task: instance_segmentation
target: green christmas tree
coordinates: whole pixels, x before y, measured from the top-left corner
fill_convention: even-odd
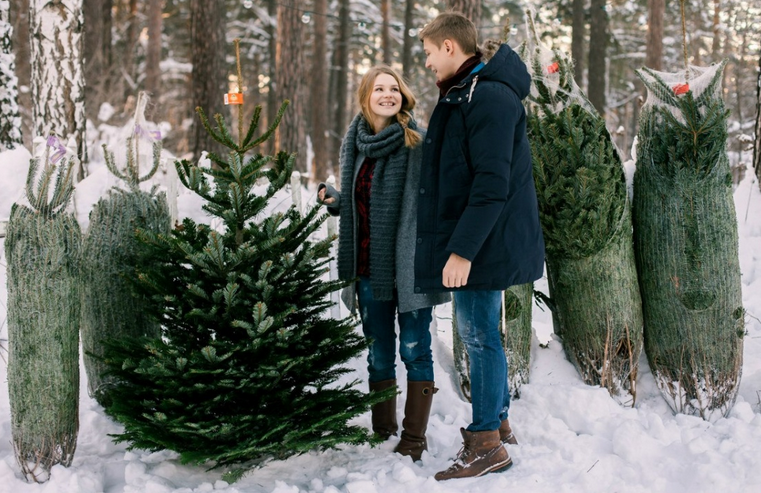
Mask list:
[[[738,233],[726,147],[728,112],[720,95],[721,77],[726,61],[708,68],[689,66],[686,70],[672,74],[643,69],[638,73],[648,89],[648,99],[641,114],[638,141],[637,170],[634,177],[634,229],[635,249],[642,293],[645,325],[645,350],[657,384],[674,410],[711,419],[727,414],[735,401],[739,385],[743,350],[744,322],[738,249]]]
[[[544,232],[548,278],[556,332],[562,339],[566,353],[586,383],[605,387],[624,402],[633,404],[636,393],[637,366],[643,339],[642,309],[633,251],[631,217],[624,172],[619,155],[606,128],[604,119],[597,113],[573,80],[573,66],[562,52],[546,50],[537,40],[533,48],[523,47],[522,55],[532,71],[532,92],[528,104],[527,127],[532,153],[541,224]]]
[[[72,182],[73,172],[80,165],[76,157],[64,157],[65,149],[58,139],[50,136],[43,160],[36,157],[30,161],[25,193],[31,207],[17,203],[12,206],[5,247],[8,264],[8,337],[9,341],[8,376],[12,440],[18,462],[26,479],[37,482],[47,482],[52,467],[58,463],[68,467],[73,460],[78,434],[80,290],[79,267],[81,240],[80,228],[74,216],[66,211],[74,190]]]
[[[256,108],[247,132],[236,143],[220,115],[216,115],[217,128],[213,130],[202,110],[198,110],[206,130],[230,151],[228,159],[209,153],[213,167],[200,167],[185,161],[175,163],[182,184],[205,199],[204,209],[223,224],[218,229],[186,219],[168,235],[141,230],[139,236],[147,248],[136,277],[138,285],[153,301],[151,309],[162,325],[161,337],[111,345],[106,361],[119,384],[112,390],[108,412],[126,427],[115,439],[130,442],[131,447],[151,450],[170,449],[179,452],[183,461],[229,468],[232,480],[251,465],[269,457],[282,458],[317,448],[366,442],[371,438],[367,430],[347,422],[388,395],[367,395],[355,389],[356,381],[339,384],[338,379],[351,371],[342,365],[367,347],[351,321],[328,318],[329,294],[346,285],[342,282],[321,280],[326,271],[332,238],[316,241],[312,237],[326,218],[315,206],[303,215],[295,208],[268,215],[266,211],[274,195],[288,183],[295,157],[282,151],[273,157],[260,154],[245,156],[271,137],[285,110],[283,104],[274,123],[260,137],[253,139],[262,108]],[[264,192],[255,187],[260,181],[266,184]]]
[[[88,392],[103,406],[107,406],[109,389],[114,384],[105,374],[108,368],[102,360],[106,342],[116,338],[159,334],[159,323],[144,309],[147,301],[144,295],[133,294],[129,280],[130,271],[136,268],[141,244],[136,237],[136,228],[169,234],[171,227],[170,213],[164,193],[157,193],[155,186],[149,193],[140,189],[140,183],[150,179],[159,168],[161,145],[160,140],[152,141],[152,167],[145,175],[140,176],[140,151],[139,144],[144,124],[144,112],[148,97],[141,92],[138,98],[133,134],[127,140],[127,162],[123,171],[118,168],[113,153],[103,146],[106,163],[109,170],[127,185],[128,191],[115,187],[96,203],[90,214],[90,225],[83,244],[82,267],[83,286],[82,323],[81,329],[85,368],[88,379]]]

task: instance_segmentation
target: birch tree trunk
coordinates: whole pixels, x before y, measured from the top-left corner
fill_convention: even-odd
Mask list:
[[[662,71],[663,47],[663,37],[665,5],[665,0],[648,0],[648,26],[646,48],[646,57],[645,66],[651,69],[659,71]]]
[[[15,74],[15,62],[11,42],[13,30],[10,20],[10,5],[8,1],[0,2],[0,152],[9,149],[13,149],[22,143],[21,134],[21,121],[18,106],[18,80]]]
[[[86,162],[84,81],[83,64],[83,23],[82,0],[30,0],[31,59],[32,63],[31,72],[33,115],[33,128],[36,136],[57,135],[63,142],[72,143],[81,162]],[[82,164],[76,172],[77,179],[82,180],[85,175],[85,169]]]
[[[32,134],[32,126],[31,95],[29,89],[31,85],[31,66],[30,47],[29,16],[30,11],[29,0],[12,0],[10,10],[10,17],[13,28],[13,41],[12,45],[15,56],[15,72],[18,82],[18,103],[21,120],[21,126],[22,140],[25,146],[31,148]]]
[[[313,176],[314,180],[321,182],[326,180],[329,172],[327,142],[326,132],[328,128],[328,115],[327,50],[327,0],[315,0],[313,6],[315,10],[314,23],[314,53],[312,57],[312,68],[310,78],[311,102],[312,106],[311,117],[311,137],[314,153]]]
[[[277,59],[276,78],[278,82],[278,99],[290,99],[290,104],[276,132],[277,149],[291,153],[297,153],[294,169],[301,172],[306,171],[306,150],[304,116],[303,85],[304,73],[302,24],[300,7],[304,6],[302,0],[292,0],[288,6],[280,5],[278,9],[277,36]]]
[[[147,13],[148,21],[148,42],[146,62],[146,67],[145,88],[153,97],[157,99],[159,95],[160,85],[160,70],[159,65],[161,60],[162,44],[161,40],[162,34],[162,22],[163,0],[149,0]]]
[[[609,19],[606,9],[606,0],[591,0],[591,9],[590,38],[588,76],[588,93],[590,101],[604,119],[606,111],[606,89],[608,30]]]

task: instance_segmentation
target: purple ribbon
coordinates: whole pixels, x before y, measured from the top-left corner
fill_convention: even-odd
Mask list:
[[[135,124],[134,134],[140,137],[143,137],[155,141],[161,140],[161,132],[157,130],[153,131],[144,130],[139,124]]]
[[[58,138],[52,135],[50,135],[47,140],[47,145],[51,148],[56,150],[50,157],[50,161],[54,164],[58,164],[57,163],[60,159],[65,156],[66,152],[66,148],[62,144]]]

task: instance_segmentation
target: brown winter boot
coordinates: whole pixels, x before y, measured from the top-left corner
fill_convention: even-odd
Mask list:
[[[420,460],[423,451],[427,449],[426,431],[429,418],[433,395],[439,390],[434,387],[434,381],[408,381],[408,393],[405,405],[405,417],[403,421],[403,430],[401,434],[401,439],[395,450],[399,454],[410,457],[415,461]]]
[[[444,471],[436,473],[434,477],[437,481],[459,478],[479,477],[491,472],[501,472],[512,466],[512,460],[500,439],[499,430],[475,432],[470,432],[461,427],[464,445],[462,452],[450,467]]]
[[[396,407],[397,399],[395,394],[392,398],[374,405],[371,410],[371,419],[373,432],[385,440],[391,436],[396,434],[398,430],[398,424],[396,414]],[[390,379],[378,382],[369,382],[370,391],[382,391],[392,387],[396,387],[396,379]]]
[[[499,429],[500,439],[502,443],[514,445],[518,444],[517,440],[514,435],[510,426],[508,419],[501,421]]]

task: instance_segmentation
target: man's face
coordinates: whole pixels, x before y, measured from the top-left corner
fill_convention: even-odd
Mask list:
[[[426,38],[423,42],[424,51],[427,57],[425,67],[432,70],[436,75],[437,81],[442,81],[454,75],[458,68],[455,64],[452,42],[448,40],[444,40],[440,47],[436,47],[435,43]]]

